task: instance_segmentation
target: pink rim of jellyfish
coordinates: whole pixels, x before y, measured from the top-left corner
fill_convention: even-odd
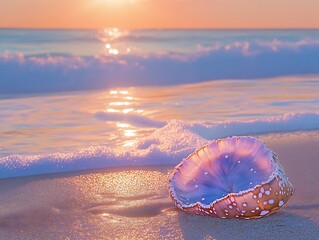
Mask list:
[[[260,218],[271,214],[279,210],[288,200],[294,194],[294,189],[284,172],[283,167],[279,164],[277,155],[266,147],[264,143],[257,139],[252,137],[233,137],[229,138],[216,140],[196,151],[181,162],[175,169],[169,179],[169,188],[170,194],[175,203],[178,208],[186,212],[224,218],[242,218],[247,219]]]

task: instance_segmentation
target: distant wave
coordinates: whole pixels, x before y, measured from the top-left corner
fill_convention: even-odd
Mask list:
[[[294,42],[284,42],[276,40],[268,42],[234,42],[230,44],[216,44],[210,47],[198,46],[197,52],[187,54],[167,53],[156,53],[145,55],[136,54],[112,56],[103,55],[83,57],[66,55],[49,55],[27,56],[23,54],[4,53],[0,57],[0,94],[40,93],[66,91],[84,90],[117,87],[170,85],[190,83],[221,79],[246,79],[265,78],[278,76],[291,75],[319,74],[319,40],[306,39]]]
[[[247,135],[260,134],[274,132],[287,132],[305,130],[319,130],[319,114],[289,114],[286,115],[251,121],[215,122],[196,122],[190,123],[175,120],[168,123],[154,131],[150,136],[140,140],[137,144],[126,150],[121,153],[117,153],[110,148],[102,146],[93,146],[71,153],[56,153],[48,155],[35,155],[31,156],[13,155],[0,158],[0,178],[4,178],[31,175],[72,171],[101,168],[105,167],[126,166],[153,165],[176,164],[196,149],[206,144],[211,140],[236,135]],[[141,120],[132,118],[133,123]],[[104,119],[107,116],[102,115]],[[145,122],[144,118],[141,122]]]

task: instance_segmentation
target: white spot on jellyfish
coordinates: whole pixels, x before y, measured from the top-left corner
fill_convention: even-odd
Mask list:
[[[202,198],[202,201],[206,200],[204,199],[206,198]]]
[[[253,171],[253,168],[251,168],[250,171]]]
[[[255,213],[255,210],[251,210],[251,213]]]
[[[268,210],[264,210],[260,212],[261,217],[262,216],[267,214],[268,213],[270,212]]]
[[[230,156],[226,155],[225,154],[225,158],[228,158]]]
[[[259,193],[258,196],[260,198],[262,198],[262,193]]]
[[[227,213],[228,213],[228,210],[227,209],[223,210]]]
[[[266,201],[262,203],[264,204],[262,205],[267,205],[269,203]]]
[[[233,208],[231,205],[227,206],[231,209]]]
[[[253,198],[256,199],[258,197],[255,195],[253,195]]]
[[[284,201],[281,200],[278,205],[279,207],[280,205],[280,207],[284,205]]]
[[[230,197],[231,202],[234,202],[235,201],[234,197]]]
[[[238,163],[242,162],[240,161],[239,159]]]
[[[244,206],[242,207],[247,207],[247,204],[245,203],[241,204]]]
[[[265,192],[266,195],[270,195],[270,191],[268,190],[266,191]]]
[[[252,185],[252,182],[248,183],[251,185]]]
[[[240,211],[243,213],[246,213],[246,211],[244,210]]]
[[[268,202],[270,203],[268,204],[273,204],[274,202],[273,198],[272,200],[271,198]]]
[[[195,188],[198,188],[198,185],[195,185]]]
[[[256,171],[253,172],[256,173]]]
[[[256,206],[256,210],[259,210],[261,208],[257,207]]]
[[[208,172],[203,173],[206,175],[208,175]]]
[[[264,188],[262,186],[260,190],[262,194],[263,192],[264,194]]]

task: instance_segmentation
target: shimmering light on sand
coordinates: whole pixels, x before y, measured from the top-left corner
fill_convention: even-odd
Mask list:
[[[109,48],[110,50],[111,46],[110,44],[106,44],[105,46],[108,50]]]
[[[128,100],[133,100],[133,97],[129,96],[128,96],[124,98]]]

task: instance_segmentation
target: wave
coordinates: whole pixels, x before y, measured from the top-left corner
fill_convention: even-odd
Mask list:
[[[27,56],[22,53],[18,54],[6,53],[0,55],[0,94],[6,95],[15,94],[40,93],[83,90],[112,88],[113,87],[147,86],[174,85],[220,79],[248,79],[265,78],[289,75],[296,75],[319,74],[318,64],[319,60],[319,40],[306,39],[294,42],[286,42],[275,40],[267,42],[234,42],[230,44],[216,44],[210,47],[198,45],[197,52],[181,54],[169,52],[146,54],[126,54],[114,56],[107,56],[103,55],[82,57],[62,54]]]
[[[307,131],[308,130],[319,130],[319,114],[289,114],[280,116],[250,121],[207,122],[188,122],[173,120],[155,130],[151,135],[139,141],[133,146],[125,151],[117,154],[113,149],[102,146],[93,146],[71,153],[57,153],[46,155],[35,155],[31,156],[15,155],[0,158],[0,178],[16,177],[21,176],[76,171],[109,167],[126,166],[157,165],[176,164],[195,150],[206,144],[211,140],[221,138],[237,135],[252,135],[275,132]]]

